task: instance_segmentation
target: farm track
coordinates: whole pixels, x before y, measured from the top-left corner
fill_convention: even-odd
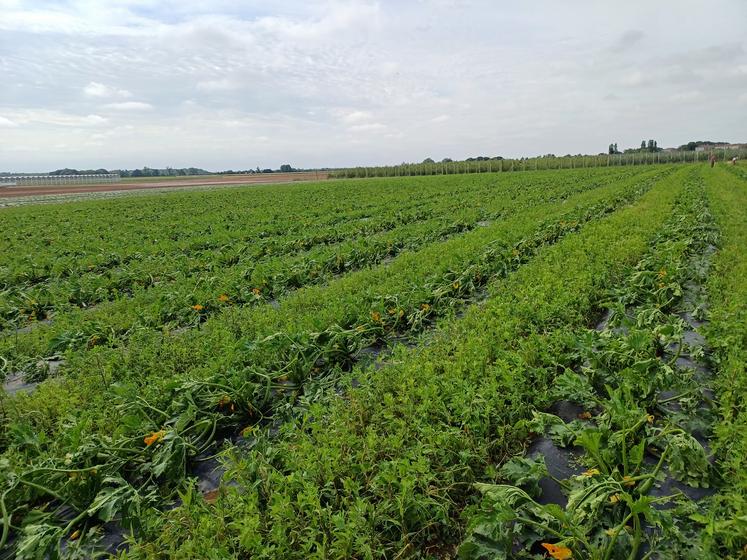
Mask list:
[[[422,319],[428,315],[427,311],[434,309],[439,313],[443,312],[439,304],[437,305],[438,298],[445,298],[447,302],[455,298],[455,301],[460,301],[468,298],[470,293],[479,283],[484,281],[482,275],[486,274],[491,275],[495,273],[489,273],[490,269],[500,263],[502,259],[507,259],[506,265],[515,260],[515,265],[524,265],[526,258],[531,257],[533,251],[540,248],[547,243],[552,244],[567,234],[579,231],[584,231],[581,227],[585,222],[590,220],[593,222],[598,218],[603,216],[608,212],[616,208],[615,204],[612,207],[601,204],[598,210],[599,214],[590,214],[585,219],[582,205],[575,215],[572,210],[570,213],[564,210],[558,212],[559,217],[563,217],[568,219],[567,225],[555,226],[547,226],[534,234],[531,233],[532,227],[526,228],[529,235],[519,239],[516,245],[500,246],[496,246],[492,253],[488,252],[488,260],[478,260],[460,274],[453,275],[452,273],[448,274],[441,283],[429,288],[437,299],[427,303],[420,304],[422,295],[415,294],[416,299],[410,303],[403,300],[393,302],[390,298],[384,298],[381,304],[382,306],[381,311],[372,311],[370,316],[366,317],[365,322],[357,324],[353,323],[342,327],[337,327],[327,331],[327,336],[331,336],[334,338],[336,332],[339,335],[352,336],[348,342],[353,344],[340,355],[340,349],[335,350],[333,345],[332,347],[323,346],[329,349],[325,351],[319,344],[325,345],[328,343],[316,338],[308,348],[313,356],[322,348],[322,354],[310,362],[312,369],[319,367],[318,360],[322,360],[321,365],[327,364],[326,368],[332,366],[333,370],[341,366],[345,367],[343,362],[337,361],[342,358],[345,361],[344,357],[350,349],[361,345],[355,342],[356,337],[360,335],[360,341],[365,336],[382,336],[377,333],[382,329],[382,334],[388,330],[402,328],[397,326],[399,321],[398,317],[407,316],[409,321],[409,317],[415,317],[419,314]],[[204,390],[218,385],[216,381],[199,382],[194,374],[198,372],[193,372],[189,374],[185,374],[185,378],[190,378],[186,382],[188,386],[183,387],[189,391],[189,387],[193,389],[197,388],[198,392],[193,394],[189,399],[198,399],[199,403],[198,408],[201,408],[207,412],[215,407],[216,398],[225,404],[221,406],[226,406],[231,405],[231,412],[235,411],[233,406],[246,410],[247,395],[241,393],[247,390],[246,384],[237,386],[234,390],[238,391],[238,394],[232,395],[224,395],[230,397],[226,402],[219,394],[217,398],[212,390],[204,394]],[[306,351],[303,346],[299,347],[298,344],[304,344],[304,335],[300,338],[296,338],[297,342],[293,342],[290,346],[286,346],[283,338],[277,339],[284,343],[279,347],[271,341],[273,340],[268,339],[266,345],[258,339],[259,345],[254,345],[250,351],[250,358],[251,367],[256,367],[257,359],[261,359],[269,349],[270,353],[266,356],[272,356],[278,352],[287,353],[288,351],[295,352],[294,348],[300,348],[302,353]],[[276,377],[280,378],[287,374],[293,383],[297,384],[302,381],[296,376],[299,374],[292,371],[277,371]],[[108,375],[112,375],[114,369],[113,364],[105,363],[102,370],[101,362],[98,365],[105,382]],[[147,391],[134,401],[145,402],[150,399],[153,395],[149,395],[150,391]],[[500,276],[510,273],[511,267],[499,266],[497,270],[500,271]],[[618,206],[627,202],[630,202],[630,198],[621,197],[616,204]],[[595,199],[589,195],[587,205],[587,209],[593,208],[593,202]],[[291,354],[290,356],[286,355],[285,358],[291,358],[291,363],[299,363],[300,355],[293,359]],[[546,209],[539,208],[535,213],[539,216],[547,213]],[[219,391],[225,391],[226,383],[233,382],[227,379],[220,382],[223,388]],[[388,305],[398,305],[394,314],[390,313]],[[281,383],[277,388],[283,390],[288,388],[285,383]],[[596,198],[598,203],[604,203],[605,198],[600,196]],[[490,259],[499,257],[499,262],[491,264]],[[197,339],[194,338],[186,343],[185,349]],[[149,404],[148,408],[154,407],[154,411],[160,405]],[[187,395],[181,390],[177,390],[176,394]],[[255,405],[250,405],[249,410],[257,410]],[[248,387],[250,394],[254,394],[254,389]],[[143,379],[142,382],[146,384],[150,382]],[[176,349],[172,346],[169,351],[173,351]],[[299,373],[305,371],[305,365]],[[256,399],[251,396],[249,402]],[[414,308],[418,313],[412,310],[414,302]],[[133,349],[129,348],[126,350],[129,352]],[[328,354],[329,350],[332,350],[332,354]],[[251,356],[255,351],[259,353]],[[386,324],[384,323],[383,318],[386,318]],[[307,361],[309,356],[304,356]],[[283,304],[279,312],[283,310]],[[344,338],[340,338],[341,344]],[[171,390],[175,390],[173,384]],[[141,386],[142,390],[147,386]],[[290,337],[291,342],[294,337]],[[171,385],[175,381],[170,381]],[[401,308],[402,313],[398,312]],[[363,327],[361,330],[357,327]],[[268,344],[267,348],[264,347]]]
[[[284,558],[364,555],[366,550],[376,550],[389,557],[450,551],[459,532],[454,519],[469,493],[468,484],[488,468],[491,459],[504,455],[516,443],[505,427],[528,413],[527,407],[542,396],[524,393],[541,391],[553,368],[542,363],[558,345],[568,324],[580,326],[588,322],[606,281],[620,277],[645,249],[646,241],[662,226],[678,187],[679,174],[647,193],[637,204],[590,223],[543,250],[503,281],[488,285],[491,297],[482,308],[473,307],[462,320],[445,321],[430,340],[414,350],[399,350],[386,370],[368,369],[352,373],[361,384],[339,397],[311,407],[311,416],[288,428],[277,441],[259,441],[249,455],[231,453],[231,473],[238,487],[222,486],[214,505],[195,501],[166,516],[166,521],[133,554],[136,559],[157,550],[168,556],[212,550],[224,557],[259,554],[268,548]],[[250,541],[235,538],[246,522],[258,537]],[[274,507],[265,507],[267,497],[272,496]],[[224,513],[217,519],[213,507]]]

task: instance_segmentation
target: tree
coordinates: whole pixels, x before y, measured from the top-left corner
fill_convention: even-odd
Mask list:
[[[441,161],[441,163],[449,163],[454,161],[452,159],[447,157],[448,158],[443,158]]]
[[[294,171],[294,170],[290,164],[284,164],[280,166],[280,171],[283,172],[290,172]]]
[[[640,148],[641,150],[645,150],[646,148],[646,144],[645,140],[642,140]]]
[[[431,158],[429,157],[425,159],[424,159],[422,163],[425,164],[432,164],[436,162]]]

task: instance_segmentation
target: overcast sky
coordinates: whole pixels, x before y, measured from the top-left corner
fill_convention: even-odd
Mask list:
[[[0,171],[44,171],[60,167],[109,168],[200,166],[212,170],[276,167],[285,162],[297,167],[365,165],[484,155],[517,156],[605,151],[611,141],[624,148],[654,137],[662,147],[699,139],[747,141],[747,3],[743,0],[630,0],[623,2],[457,0],[357,2],[297,0],[264,1],[130,0],[0,1]]]

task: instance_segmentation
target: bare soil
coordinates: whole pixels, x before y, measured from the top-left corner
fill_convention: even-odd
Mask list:
[[[75,185],[12,186],[0,188],[0,198],[81,193],[104,192],[136,190],[172,188],[217,185],[237,185],[287,183],[301,181],[327,180],[328,176],[327,172],[296,172],[292,173],[255,174],[228,176],[206,176],[202,178],[192,178],[133,182]]]

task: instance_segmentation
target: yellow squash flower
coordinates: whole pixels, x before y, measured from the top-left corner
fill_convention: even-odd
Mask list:
[[[567,547],[563,545],[558,545],[550,543],[542,543],[541,546],[546,549],[549,555],[556,560],[568,560],[572,559],[572,551]]]
[[[143,441],[148,447],[162,440],[165,435],[165,430],[161,430],[157,432],[153,432],[147,436],[145,436]]]

